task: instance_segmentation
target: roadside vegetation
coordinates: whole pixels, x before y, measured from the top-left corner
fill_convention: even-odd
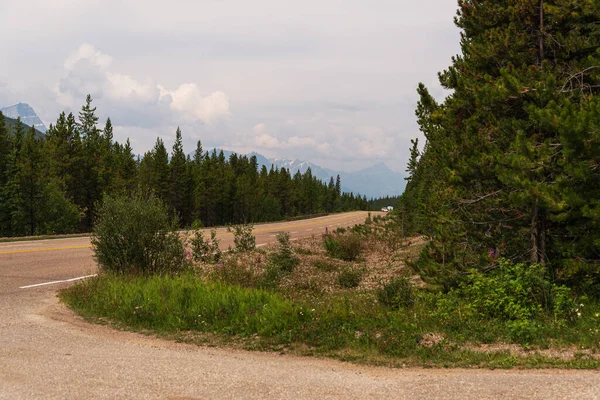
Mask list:
[[[198,235],[184,240],[177,235],[169,236],[173,228],[159,202],[134,204],[129,200],[108,199],[100,215],[94,239],[102,274],[62,292],[61,298],[76,311],[92,321],[109,322],[114,326],[157,334],[188,342],[334,357],[349,361],[398,366],[542,367],[594,368],[600,366],[599,342],[600,307],[588,298],[575,296],[567,287],[554,284],[541,265],[533,268],[503,260],[491,273],[470,275],[462,284],[447,292],[426,283],[409,266],[427,244],[423,237],[403,238],[397,236],[399,220],[395,216],[368,218],[365,224],[292,242],[286,233],[279,234],[274,245],[252,249],[251,227],[232,228],[240,248],[221,253],[210,247],[211,239],[202,238],[207,245],[198,246]],[[119,246],[113,237],[121,237],[129,243],[166,235],[173,241],[171,245],[157,249],[157,253],[172,254],[150,262],[132,253],[134,246]],[[155,231],[154,236],[128,224],[151,210],[157,223],[148,223]],[[353,247],[352,258],[346,255],[345,247]],[[177,266],[164,260],[179,259]],[[124,264],[120,252],[131,262]],[[127,205],[131,213],[121,214]],[[118,215],[120,223],[112,225]]]

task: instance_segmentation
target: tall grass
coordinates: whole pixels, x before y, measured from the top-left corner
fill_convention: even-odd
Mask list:
[[[171,331],[192,330],[245,335],[257,334],[266,335],[277,335],[298,325],[305,314],[300,312],[299,308],[280,296],[263,290],[247,289],[218,282],[203,282],[191,274],[185,274],[177,277],[167,276],[120,276],[109,274],[104,274],[61,293],[62,297],[73,308],[83,314],[109,318],[133,327],[161,331]]]

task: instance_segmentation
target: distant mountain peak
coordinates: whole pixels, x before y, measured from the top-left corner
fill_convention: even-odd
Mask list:
[[[45,125],[37,115],[31,106],[26,103],[18,103],[11,106],[0,108],[0,110],[4,116],[15,119],[20,118],[22,123],[28,126],[33,127],[40,132],[44,133],[48,130]]]

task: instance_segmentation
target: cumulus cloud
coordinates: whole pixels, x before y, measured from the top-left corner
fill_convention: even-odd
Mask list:
[[[217,120],[230,115],[229,99],[223,92],[219,91],[203,96],[198,86],[194,83],[183,83],[173,90],[168,89],[149,78],[136,78],[111,69],[113,58],[89,44],[82,44],[79,48],[67,57],[63,65],[68,74],[55,86],[59,103],[65,107],[74,109],[89,92],[96,99],[106,98],[111,101],[116,113],[128,116],[141,116],[143,120],[137,121],[139,125],[147,124],[149,119],[156,119],[155,115],[159,114],[164,118],[164,112],[165,108],[172,111],[171,120],[162,122],[173,122],[181,118],[191,122],[213,123]],[[134,125],[136,121],[130,120],[125,122]]]
[[[182,114],[187,120],[200,120],[206,123],[210,123],[215,120],[230,115],[229,106],[229,101],[226,95],[220,91],[215,92],[203,98],[196,84],[192,83],[187,83],[179,86],[176,90],[170,91],[160,86],[161,97],[170,96],[171,100],[170,108]]]
[[[65,59],[64,66],[67,70],[72,70],[80,60],[85,60],[89,62],[94,65],[98,66],[102,68],[107,68],[112,62],[112,57],[98,50],[93,46],[89,44],[82,44],[76,51],[71,54]]]

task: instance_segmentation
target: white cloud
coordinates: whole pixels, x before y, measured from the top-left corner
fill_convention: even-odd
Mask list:
[[[122,99],[135,98],[145,102],[149,102],[158,98],[159,94],[159,91],[155,84],[149,83],[142,83],[127,75],[117,73],[107,72],[106,75],[108,87],[108,92],[111,97],[115,99]]]
[[[172,100],[170,106],[171,109],[180,113],[188,120],[199,120],[206,123],[210,123],[217,119],[225,117],[230,115],[229,105],[229,101],[226,95],[220,91],[215,92],[205,97],[202,96],[196,84],[192,83],[186,83],[180,85],[175,91],[169,91],[160,86],[161,96],[166,96],[170,95]]]
[[[281,144],[278,139],[268,134],[265,133],[255,137],[255,141],[254,141],[257,146],[269,149],[281,148]]]
[[[112,57],[98,50],[93,46],[84,42],[77,50],[71,54],[65,59],[64,66],[67,70],[72,70],[79,61],[84,60],[88,60],[92,64],[104,69],[110,66],[112,62]]]
[[[112,57],[89,44],[82,44],[78,49],[67,57],[64,63],[67,74],[56,87],[57,100],[64,107],[73,108],[82,101],[89,92],[96,99],[108,98],[113,104],[108,106],[118,108],[117,113],[124,113],[129,116],[138,116],[142,118],[137,124],[145,124],[151,116],[145,114],[162,113],[160,109],[166,105],[172,112],[171,119],[174,123],[181,117],[190,122],[200,121],[206,124],[210,124],[220,119],[230,115],[229,99],[223,92],[217,91],[203,97],[199,88],[195,83],[185,83],[180,85],[174,90],[170,90],[148,78],[140,79],[112,70]],[[124,121],[134,126],[137,121]],[[129,108],[129,112],[123,111]]]

